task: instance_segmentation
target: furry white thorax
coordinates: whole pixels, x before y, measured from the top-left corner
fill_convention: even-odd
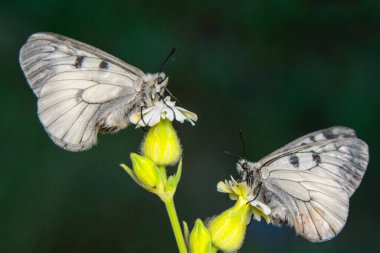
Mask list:
[[[166,87],[168,83],[168,76],[167,78],[164,72],[152,74],[147,73],[142,77],[143,83],[142,89],[140,92],[140,96],[136,96],[136,99],[141,100],[141,102],[138,106],[134,108],[124,107],[117,109],[113,110],[105,119],[103,126],[106,128],[113,128],[112,132],[116,132],[127,127],[129,123],[129,116],[137,110],[140,110],[141,106],[145,106],[148,107],[152,106],[154,102],[160,99],[160,96],[163,96]]]

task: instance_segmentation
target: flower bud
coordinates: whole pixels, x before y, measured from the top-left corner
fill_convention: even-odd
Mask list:
[[[151,159],[156,165],[160,166],[164,166],[176,164],[181,156],[182,150],[177,134],[172,125],[171,121],[167,120],[161,120],[158,124],[154,125],[148,132],[144,141],[143,146],[143,155]]]
[[[209,226],[209,230],[211,237],[212,242],[215,247],[225,252],[234,252],[240,249],[242,245],[245,235],[247,225],[251,216],[250,207],[247,203],[239,199],[234,206],[228,209],[222,213],[210,222]]]
[[[193,229],[190,235],[189,243],[190,251],[192,253],[210,253],[212,248],[211,241],[210,233],[209,232],[200,219],[197,219]]]
[[[133,165],[133,171],[137,179],[146,186],[151,187],[156,187],[161,184],[162,184],[160,174],[160,172],[158,168],[151,160],[147,158],[134,153],[131,153],[130,157]]]

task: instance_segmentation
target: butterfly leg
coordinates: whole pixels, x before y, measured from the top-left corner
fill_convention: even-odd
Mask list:
[[[175,121],[176,119],[177,121],[176,116],[174,109],[166,103],[163,96],[159,93],[156,94],[159,96],[159,97],[168,108],[172,110],[174,117]]]
[[[144,126],[142,126],[142,128],[146,133],[148,130],[148,125],[145,121],[143,115],[143,110],[147,108],[147,107],[146,105],[142,105],[140,108],[140,113],[141,119],[144,124]]]
[[[247,185],[251,185],[249,184],[251,181],[249,177],[248,177],[248,173],[246,171],[242,171],[239,175],[239,180],[237,181],[242,182],[247,182]],[[246,173],[247,173],[247,174],[243,174]]]
[[[239,173],[239,182],[243,182],[247,181],[246,176],[244,179],[244,173],[247,171],[243,171]]]
[[[252,202],[256,200],[258,197],[259,196],[262,184],[261,183],[257,186],[258,188],[258,189],[257,193],[253,199],[247,202],[247,204]]]
[[[248,187],[249,186],[252,186],[253,184],[254,179],[253,175],[253,171],[243,171],[239,174],[240,180],[240,182],[247,182]],[[246,173],[245,175],[243,174]]]
[[[178,105],[182,107],[182,105],[178,99],[171,93],[169,89],[165,87],[165,91],[169,94],[169,96],[175,100],[178,104]]]

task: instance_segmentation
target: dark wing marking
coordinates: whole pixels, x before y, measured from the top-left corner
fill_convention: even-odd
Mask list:
[[[262,167],[260,171],[265,191],[268,196],[262,197],[272,209],[272,220],[275,225],[287,224],[295,227],[298,234],[311,241],[318,242],[328,240],[336,236],[342,229],[347,219],[348,214],[349,198],[355,191],[361,182],[367,167],[369,157],[367,144],[356,137],[353,130],[343,127],[334,127],[307,135],[296,140],[261,160]]]
[[[313,132],[303,136],[293,141],[271,153],[269,156],[288,150],[292,148],[298,147],[303,145],[321,141],[332,140],[332,139],[351,138],[355,138],[356,136],[355,131],[352,129],[347,127],[341,126],[336,126]]]
[[[38,98],[38,115],[48,134],[57,145],[72,151],[86,150],[96,143],[96,137],[100,124],[105,120],[100,118],[107,109],[113,108],[120,109],[120,101],[126,112],[132,108],[136,95],[142,87],[144,72],[126,63],[107,53],[86,44],[60,35],[49,33],[38,33],[31,36],[20,51],[20,63],[30,86]]]

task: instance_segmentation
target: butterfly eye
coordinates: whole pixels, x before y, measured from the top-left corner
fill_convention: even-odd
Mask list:
[[[160,75],[157,79],[158,84],[161,84],[164,80]]]
[[[248,162],[245,162],[240,166],[244,169],[242,170],[246,170],[245,171],[249,169],[249,167],[247,163]]]

